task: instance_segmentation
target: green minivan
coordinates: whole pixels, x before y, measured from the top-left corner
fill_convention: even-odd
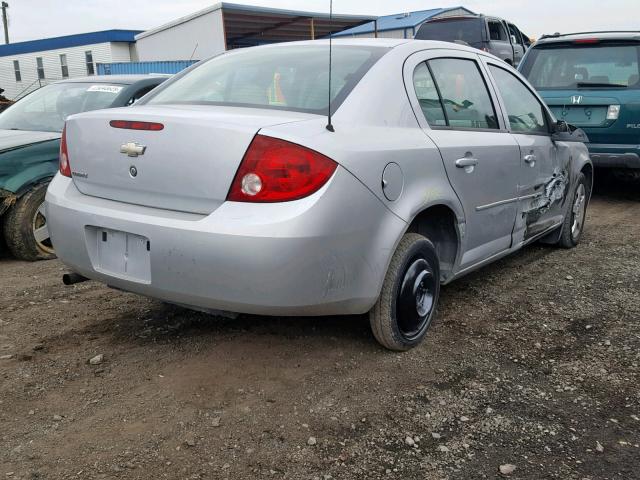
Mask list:
[[[557,118],[583,129],[589,137],[588,147],[594,166],[612,169],[617,175],[640,180],[640,31],[626,32],[609,32],[558,34],[543,37],[529,49],[519,66],[519,70],[540,93]]]

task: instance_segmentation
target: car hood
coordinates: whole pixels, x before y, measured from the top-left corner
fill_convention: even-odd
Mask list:
[[[57,132],[46,132],[17,130],[0,130],[0,153],[29,145],[52,140],[56,140],[61,138],[61,133]]]

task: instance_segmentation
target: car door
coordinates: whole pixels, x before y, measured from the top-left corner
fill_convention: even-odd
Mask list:
[[[559,225],[562,221],[564,200],[569,183],[568,161],[568,151],[557,146],[551,137],[548,111],[530,87],[511,69],[492,60],[487,60],[487,66],[499,95],[502,108],[506,114],[509,130],[520,147],[521,158],[518,194],[519,198],[519,213],[514,236],[515,240],[527,241]]]
[[[490,42],[490,46],[489,48],[490,52],[499,58],[509,63],[513,64],[513,59],[514,53],[512,45],[508,37],[507,31],[503,21],[496,19],[487,19],[487,25]]]
[[[522,38],[516,26],[510,23],[507,23],[508,28],[513,48],[514,56],[514,66],[518,65],[522,59],[524,55],[525,49]]]
[[[449,181],[462,203],[466,221],[463,243],[463,252],[460,268],[464,269],[509,249],[512,243],[512,232],[517,211],[517,185],[520,157],[519,145],[506,130],[495,100],[492,96],[479,63],[478,55],[468,52],[442,49],[413,55],[405,64],[405,77],[411,102],[419,122],[425,133],[439,148]]]

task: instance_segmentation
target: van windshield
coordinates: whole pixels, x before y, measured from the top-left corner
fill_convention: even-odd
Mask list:
[[[625,88],[640,89],[640,45],[608,44],[595,44],[586,46],[564,46],[559,47],[543,46],[534,48],[522,68],[522,72],[536,89],[545,90],[551,89],[612,88]]]
[[[336,110],[374,63],[387,52],[388,48],[333,45],[331,92],[329,96],[329,49],[327,45],[314,45],[281,46],[240,50],[221,55],[205,62],[160,89],[147,100],[140,102],[151,104],[200,104],[277,109],[322,114],[327,114],[330,95],[332,109]]]
[[[455,19],[449,19],[427,22],[421,26],[415,38],[421,40],[437,40],[465,44],[472,46],[480,46],[483,41],[484,20],[477,18],[457,18]]]

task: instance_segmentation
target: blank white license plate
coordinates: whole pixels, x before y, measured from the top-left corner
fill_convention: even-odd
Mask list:
[[[97,250],[97,270],[123,278],[141,282],[150,283],[150,255],[151,245],[149,240],[145,237],[125,232],[106,229],[96,228]]]

